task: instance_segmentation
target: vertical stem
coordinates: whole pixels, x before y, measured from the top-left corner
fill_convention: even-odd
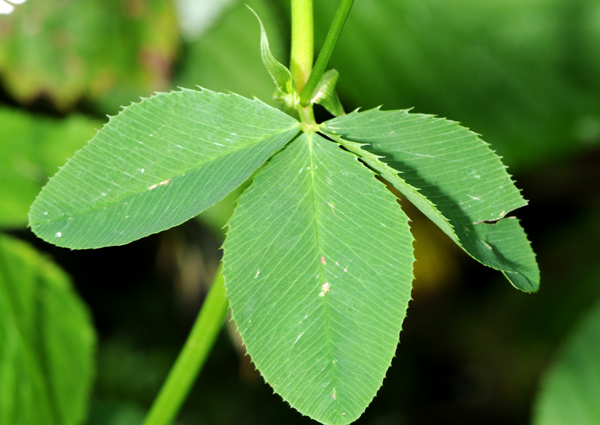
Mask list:
[[[318,57],[313,70],[308,80],[305,84],[306,90],[301,93],[301,105],[304,106],[309,104],[311,97],[321,78],[326,68],[333,51],[339,39],[344,26],[353,4],[354,0],[341,0],[332,23]]]
[[[222,325],[227,311],[228,303],[225,293],[221,264],[217,272],[210,290],[185,344],[168,376],[143,425],[167,425],[172,422],[188,394],[212,347]]]
[[[313,12],[313,4],[312,0],[291,0],[291,57],[290,70],[298,90],[301,94],[303,88],[311,73],[314,59],[314,35]]]

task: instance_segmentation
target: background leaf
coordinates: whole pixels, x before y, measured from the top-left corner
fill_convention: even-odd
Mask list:
[[[279,154],[257,175],[249,189],[240,198],[224,247],[224,272],[226,288],[234,319],[250,355],[266,380],[281,396],[302,413],[326,424],[349,423],[357,419],[375,395],[391,362],[409,299],[412,279],[412,239],[405,216],[394,198],[354,156],[316,134],[304,134]]]
[[[40,115],[33,115],[16,109],[0,108],[0,127],[3,131],[0,135],[0,202],[0,227],[10,228],[25,227],[27,223],[27,213],[36,196],[49,177],[55,174],[60,166],[89,140],[100,126],[100,122],[83,116],[75,114],[64,120],[54,119]]]
[[[243,182],[275,152],[287,143],[299,131],[299,122],[257,100],[251,101],[236,95],[219,94],[209,91],[182,90],[168,94],[159,95],[127,108],[110,122],[87,146],[72,158],[40,193],[30,212],[30,225],[39,236],[60,246],[87,248],[124,244],[183,223],[223,198]]]
[[[91,0],[83,2],[72,0],[58,2],[50,0],[23,3],[9,18],[3,18],[0,28],[0,73],[5,81],[6,90],[20,102],[29,103],[43,98],[61,110],[71,109],[81,98],[95,99],[102,109],[114,110],[138,95],[148,95],[155,89],[167,89],[173,61],[179,48],[179,37],[174,6],[173,2],[161,0],[124,1],[118,0]]]
[[[584,318],[572,332],[559,351],[558,355],[543,381],[535,409],[533,425],[561,425],[567,423],[574,425],[590,425],[597,424],[600,420],[600,365],[598,361],[600,357],[600,303],[596,303]]]
[[[400,111],[371,110],[364,112],[357,112],[325,122],[322,127],[323,131],[331,134],[349,149],[365,156],[365,160],[424,213],[471,255],[486,265],[503,271],[511,283],[518,288],[529,292],[537,290],[539,283],[539,273],[533,252],[523,230],[516,220],[501,220],[511,211],[526,204],[498,157],[473,133],[453,122],[428,116]]]
[[[338,90],[347,110],[384,106],[388,109],[414,108],[418,112],[439,115],[467,124],[491,143],[508,164],[516,168],[558,160],[588,147],[600,138],[600,83],[592,76],[600,74],[600,34],[597,23],[600,5],[596,0],[492,0],[483,2],[478,0],[364,0],[355,4],[330,64],[341,73]],[[317,39],[323,38],[337,6],[336,2],[319,2],[315,7]]]
[[[81,423],[86,415],[87,401],[92,381],[95,338],[91,322],[85,307],[71,288],[69,280],[63,272],[24,243],[0,234],[0,325],[0,418],[0,423],[20,425],[73,425]]]

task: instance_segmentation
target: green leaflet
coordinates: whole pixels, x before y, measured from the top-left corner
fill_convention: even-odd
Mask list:
[[[341,143],[344,147],[362,157],[365,162],[385,178],[468,253],[483,264],[502,271],[515,287],[528,292],[537,290],[539,286],[539,272],[533,252],[522,228],[516,219],[502,219],[511,211],[526,204],[498,157],[475,134],[453,122],[428,116],[400,111],[369,110],[365,112],[357,112],[325,122],[321,127],[322,131]]]
[[[256,176],[252,185],[245,191],[233,216],[224,248],[224,272],[226,289],[234,319],[250,355],[268,383],[293,406],[304,414],[326,424],[343,424],[352,422],[364,411],[380,386],[394,354],[409,299],[412,279],[412,241],[407,218],[392,195],[356,157],[316,134],[303,134],[277,155]]]
[[[26,244],[5,236],[0,237],[0,424],[53,425],[80,425],[85,417],[89,392],[91,388],[93,373],[94,331],[85,307],[73,291],[66,275],[54,265],[42,257]]]
[[[556,359],[545,378],[534,410],[533,425],[592,425],[600,423],[600,366],[598,361],[600,353],[600,303],[597,302],[561,348]]]
[[[126,108],[109,122],[87,146],[76,154],[43,189],[32,206],[29,217],[32,229],[38,236],[59,246],[77,249],[126,244],[132,241],[177,225],[191,218],[221,199],[242,183],[259,167],[299,132],[299,122],[257,100],[251,101],[238,95],[214,93],[208,90],[182,90],[177,92],[158,95]]]

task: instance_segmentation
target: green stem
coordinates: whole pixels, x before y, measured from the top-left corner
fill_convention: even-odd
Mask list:
[[[312,131],[314,132],[317,127],[318,129],[315,118],[313,108],[313,104],[306,106],[297,105],[297,110],[299,118],[302,124],[302,128],[304,132]]]
[[[143,425],[167,425],[172,422],[188,394],[210,351],[221,328],[227,311],[228,303],[225,293],[221,265],[218,269],[211,288],[203,304],[199,314],[187,340],[152,407]]]
[[[305,106],[309,104],[313,93],[317,86],[327,66],[334,49],[338,41],[354,1],[355,0],[341,0],[340,4],[337,10],[330,28],[316,62],[308,80],[304,86],[304,89],[301,93],[301,105]]]
[[[313,4],[312,0],[291,0],[291,50],[290,71],[300,94],[311,73],[314,59],[314,34],[313,11]]]

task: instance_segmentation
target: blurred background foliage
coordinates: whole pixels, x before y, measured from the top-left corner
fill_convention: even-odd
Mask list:
[[[600,298],[600,2],[594,0],[358,0],[331,63],[340,72],[339,93],[347,111],[357,108],[411,109],[457,120],[483,136],[502,157],[531,205],[517,213],[531,239],[542,270],[542,289],[535,295],[525,295],[508,286],[501,275],[484,269],[452,246],[449,240],[408,206],[403,205],[412,217],[417,259],[415,288],[397,355],[380,392],[358,424],[531,424],[539,386],[551,369],[553,359],[571,358],[571,354],[555,355],[572,328]],[[259,25],[240,0],[59,0],[30,0],[5,17],[0,15],[0,226],[3,232],[27,242],[66,270],[83,304],[90,310],[98,337],[95,356],[87,355],[96,368],[87,424],[139,424],[184,341],[215,270],[224,233],[222,228],[232,210],[235,194],[181,227],[122,247],[88,251],[59,250],[35,239],[26,228],[28,207],[45,181],[121,107],[153,93],[197,85],[219,91],[232,91],[272,103],[273,86],[259,59]],[[264,383],[243,352],[229,322],[181,414],[178,424],[308,424],[312,422],[286,406]],[[289,54],[289,5],[287,0],[249,0],[265,24],[274,53],[285,64]],[[322,42],[338,2],[316,2],[316,46]],[[5,273],[4,285],[21,285],[27,274]],[[0,337],[0,363],[9,362]],[[600,329],[590,330],[592,340],[600,341]]]

